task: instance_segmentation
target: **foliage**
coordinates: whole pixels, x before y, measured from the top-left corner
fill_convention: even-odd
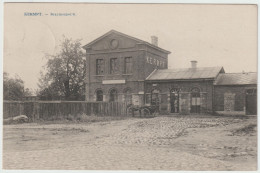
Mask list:
[[[61,47],[60,51],[55,55],[45,55],[48,60],[46,66],[45,64],[46,73],[41,72],[41,77],[39,81],[39,85],[40,89],[39,93],[40,99],[51,100],[59,99],[63,97],[67,100],[83,100],[84,98],[85,85],[84,78],[85,80],[86,69],[85,56],[81,48],[80,40],[75,40],[69,39],[64,37],[60,46]]]
[[[26,88],[25,90],[24,85],[24,81],[17,75],[13,78],[10,77],[8,73],[4,72],[3,75],[3,96],[4,100],[22,100],[24,96],[30,96],[32,95],[32,91],[29,90],[31,89]]]

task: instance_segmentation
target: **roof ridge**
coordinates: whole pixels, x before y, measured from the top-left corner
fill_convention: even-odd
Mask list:
[[[198,69],[207,68],[222,68],[222,66],[214,66],[210,67],[198,67],[194,68],[194,69]],[[157,69],[160,70],[169,70],[182,69],[193,69],[193,68],[189,67],[185,67],[187,68],[178,68],[164,69]]]

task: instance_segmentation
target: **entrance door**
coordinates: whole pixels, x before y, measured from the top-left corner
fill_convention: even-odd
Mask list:
[[[257,115],[257,90],[255,89],[249,89],[247,90],[246,91],[246,114],[249,115]]]
[[[170,93],[170,99],[171,109],[171,113],[179,113],[179,90],[177,89],[172,89]]]
[[[151,92],[151,105],[156,107],[156,110],[159,111],[159,105],[160,101],[159,96],[160,93],[159,90],[155,89]]]
[[[117,91],[114,89],[113,88],[110,92],[110,94],[109,101],[112,102],[116,102],[117,100]]]
[[[191,113],[200,113],[200,92],[199,88],[193,88],[191,91]]]

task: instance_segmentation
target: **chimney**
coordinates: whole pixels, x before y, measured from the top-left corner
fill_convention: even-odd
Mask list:
[[[193,60],[192,62],[191,60],[191,68],[197,68],[197,61]]]
[[[151,44],[152,44],[156,46],[158,46],[158,37],[156,36],[151,36]]]

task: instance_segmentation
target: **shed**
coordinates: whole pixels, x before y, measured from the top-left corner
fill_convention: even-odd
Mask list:
[[[223,114],[227,114],[256,115],[257,113],[257,73],[253,72],[249,72],[251,73],[229,73],[219,74],[214,83],[214,95],[213,99],[214,110],[216,113]]]

